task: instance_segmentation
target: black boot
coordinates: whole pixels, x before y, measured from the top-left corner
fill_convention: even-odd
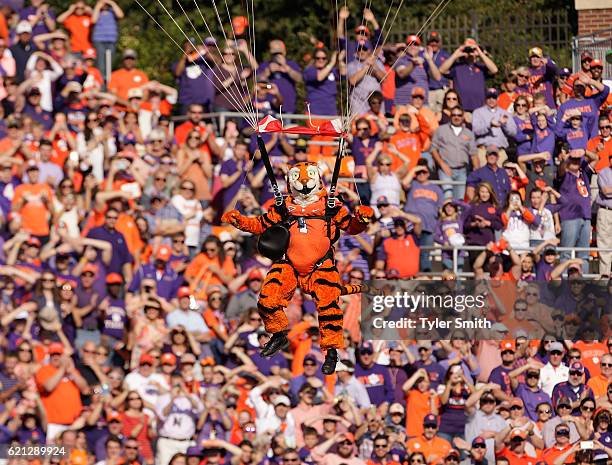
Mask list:
[[[338,354],[336,348],[331,348],[327,350],[325,358],[321,368],[322,373],[326,375],[330,375],[334,373],[336,369],[336,367],[338,360]]]
[[[260,354],[263,357],[271,357],[279,351],[284,349],[289,346],[289,341],[287,337],[288,331],[284,330],[273,334],[271,338],[261,351]]]

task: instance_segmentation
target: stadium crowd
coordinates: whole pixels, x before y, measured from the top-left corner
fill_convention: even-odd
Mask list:
[[[236,17],[229,26],[237,39],[223,44],[208,36],[201,45],[187,41],[172,68],[175,86],[161,84],[139,69],[136,51],[117,48],[122,10],[114,0],[77,1],[65,12],[54,11],[44,0],[0,4],[0,444],[58,444],[70,451],[63,457],[0,460],[11,464],[106,465],[458,465],[548,465],[605,463],[612,455],[612,332],[609,327],[612,249],[612,148],[609,85],[603,78],[603,63],[585,52],[578,73],[558,66],[537,46],[525,51],[525,63],[504,78],[500,89],[488,85],[503,66],[471,37],[455,51],[445,51],[440,33],[408,37],[406,43],[379,45],[382,32],[374,14],[366,8],[362,25],[349,33],[343,26],[352,12],[341,8],[336,51],[314,42],[309,60],[291,59],[282,40],[273,40],[261,58],[250,54],[247,17]],[[487,309],[497,321],[488,340],[461,332],[417,332],[393,341],[364,341],[360,334],[361,295],[343,296],[345,345],[335,375],[322,377],[315,306],[310,296],[296,293],[288,309],[291,347],[267,359],[258,352],[269,339],[257,310],[257,297],[270,261],[257,253],[256,239],[219,222],[222,213],[236,206],[244,214],[261,215],[274,197],[245,120],[229,119],[222,128],[204,113],[257,108],[259,115],[297,112],[296,100],[302,85],[313,115],[340,115],[346,102],[355,118],[341,170],[340,190],[347,204],[370,204],[378,217],[362,235],[341,237],[334,252],[345,283],[359,284],[369,279],[436,279],[443,294],[459,283],[455,271],[471,271],[484,281]],[[337,150],[325,137],[295,138],[276,133],[263,135],[282,191],[286,167],[297,161],[314,161],[329,178]],[[591,271],[602,278],[588,283],[582,276]],[[351,90],[347,102],[340,97],[347,80]]]

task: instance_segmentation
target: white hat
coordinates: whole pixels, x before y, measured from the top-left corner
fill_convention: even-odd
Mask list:
[[[274,399],[273,405],[274,403],[274,406],[282,405],[281,404],[289,407],[291,405],[290,400],[287,396],[283,395],[281,395]]]
[[[354,372],[354,368],[350,367],[343,363],[344,362],[339,361],[336,366],[336,372],[347,372],[352,373]]]
[[[30,23],[26,20],[22,20],[17,24],[16,29],[16,34],[28,33],[32,33],[32,27]]]

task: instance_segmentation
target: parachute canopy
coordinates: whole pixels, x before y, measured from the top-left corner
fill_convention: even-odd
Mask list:
[[[319,127],[311,124],[308,126],[296,126],[284,127],[281,121],[269,115],[264,118],[257,124],[257,133],[273,133],[278,132],[302,135],[315,135],[336,137],[340,137],[344,135],[342,128],[342,122],[340,118],[328,121],[324,121]]]

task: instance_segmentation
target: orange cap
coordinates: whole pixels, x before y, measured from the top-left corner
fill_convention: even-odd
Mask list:
[[[158,248],[156,255],[156,259],[162,260],[167,262],[170,258],[172,254],[171,250],[167,245],[163,245]]]

